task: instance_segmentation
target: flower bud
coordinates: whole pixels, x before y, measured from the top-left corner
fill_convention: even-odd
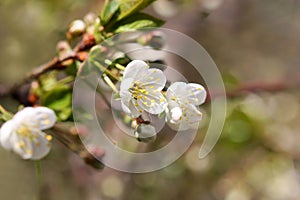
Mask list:
[[[143,34],[137,39],[137,41],[138,43],[144,46],[149,46],[155,49],[161,49],[165,44],[165,37],[163,33],[159,31],[152,31],[154,32]]]
[[[138,141],[147,143],[155,141],[156,137],[156,133],[157,134],[154,126],[146,124],[140,124],[136,129],[134,134]]]
[[[91,12],[89,13],[88,14],[84,16],[84,22],[85,22],[87,26],[94,25],[98,18],[96,14]]]
[[[69,28],[67,35],[68,38],[71,39],[83,34],[85,32],[86,28],[86,24],[81,20],[77,20],[73,21],[70,25]]]

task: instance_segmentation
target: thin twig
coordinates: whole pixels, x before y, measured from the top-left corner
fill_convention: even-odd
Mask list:
[[[221,96],[226,96],[227,99],[236,98],[243,96],[250,93],[251,93],[272,92],[270,93],[278,92],[291,90],[300,89],[300,82],[297,82],[293,84],[289,83],[285,81],[279,81],[270,83],[262,82],[251,82],[242,84],[234,89],[229,91],[226,91],[226,94],[214,91],[209,94],[207,99],[206,102],[210,102],[211,100]]]

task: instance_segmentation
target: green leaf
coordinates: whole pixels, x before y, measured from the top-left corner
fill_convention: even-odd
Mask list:
[[[72,98],[72,90],[67,86],[61,86],[53,88],[51,91],[46,92],[42,97],[41,96],[42,105],[54,110],[56,113],[59,119],[63,121],[69,118],[72,112],[70,112],[71,108]]]
[[[107,0],[105,4],[104,8],[101,14],[101,24],[104,25],[108,22],[110,21],[110,20],[114,15],[119,8],[120,4],[119,6],[119,1],[117,0]]]
[[[156,0],[119,0],[120,8],[120,13],[118,17],[118,20],[124,19],[126,17],[133,14],[138,12],[140,11],[149,5]]]
[[[58,113],[58,117],[61,121],[65,121],[65,120],[69,119],[72,114],[72,110],[71,107],[68,107],[62,110]]]
[[[164,24],[164,21],[156,18],[147,14],[143,13],[137,13],[135,14],[122,20],[116,24],[117,29],[116,27],[115,33],[117,33],[129,31],[133,31],[138,29],[147,28],[151,28],[158,27]]]
[[[13,114],[9,112],[0,105],[0,119],[6,121],[7,121],[13,118]]]
[[[95,62],[100,62],[105,59],[103,51],[103,47],[102,47],[98,45],[96,46],[94,46],[90,51],[88,57],[85,62],[84,61],[80,67],[79,66],[78,75],[81,76],[86,76],[94,72],[98,72],[100,74],[103,72],[99,70],[99,69],[95,64]]]

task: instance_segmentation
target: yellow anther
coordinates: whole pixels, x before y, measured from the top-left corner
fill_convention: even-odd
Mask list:
[[[150,85],[149,88],[152,89],[155,87],[152,85]]]
[[[26,146],[25,142],[24,141],[20,141],[18,144],[20,148],[25,148]]]
[[[32,153],[32,150],[26,150],[26,153],[32,155],[33,151]]]
[[[149,94],[149,92],[145,90],[143,90],[142,93],[145,94]]]
[[[33,134],[29,133],[31,132],[29,128],[26,126],[20,126],[22,127],[17,130],[17,134],[19,134],[23,136],[24,137],[29,137]]]
[[[166,100],[164,98],[160,98],[160,102],[164,102]]]
[[[50,141],[54,138],[50,135],[46,135],[45,139],[46,138],[49,142]]]
[[[48,125],[52,122],[48,119],[44,121],[45,126],[46,125]]]

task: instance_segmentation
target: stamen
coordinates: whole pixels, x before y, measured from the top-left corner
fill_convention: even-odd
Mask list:
[[[44,121],[45,126],[46,125],[48,125],[52,122],[48,119]]]
[[[54,138],[50,135],[46,135],[45,139],[46,138],[49,142],[50,141]]]
[[[18,143],[19,147],[24,149],[26,146],[25,142],[23,141],[21,141]]]
[[[33,151],[32,153],[32,150],[26,150],[26,153],[32,155]]]

